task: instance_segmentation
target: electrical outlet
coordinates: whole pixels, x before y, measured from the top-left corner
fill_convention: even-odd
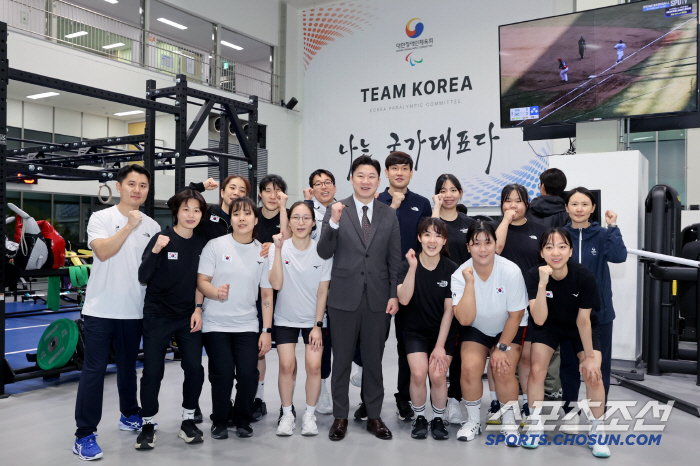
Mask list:
[[[20,11],[20,20],[21,24],[28,25],[29,19],[28,20],[29,15],[28,11]]]

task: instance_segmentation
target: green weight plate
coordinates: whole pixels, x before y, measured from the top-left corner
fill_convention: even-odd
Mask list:
[[[58,319],[51,324],[44,332],[39,342],[37,349],[37,363],[39,367],[45,370],[60,368],[66,365],[70,360],[75,352],[79,337],[78,325],[73,321],[69,319]]]

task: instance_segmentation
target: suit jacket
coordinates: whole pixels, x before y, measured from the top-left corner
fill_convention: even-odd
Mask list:
[[[364,284],[367,283],[367,294],[372,312],[385,312],[388,300],[397,297],[398,273],[401,262],[401,246],[399,223],[394,209],[374,199],[372,218],[368,246],[364,245],[364,238],[353,195],[348,198],[338,201],[346,206],[341,216],[338,229],[333,229],[329,224],[332,212],[331,206],[327,207],[323,222],[322,233],[318,241],[317,250],[319,256],[324,259],[333,258],[330,289],[327,303],[328,307],[348,311],[355,311],[359,308]]]

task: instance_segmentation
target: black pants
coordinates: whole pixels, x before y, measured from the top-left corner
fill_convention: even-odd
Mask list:
[[[90,316],[84,316],[85,357],[78,388],[75,411],[77,429],[75,434],[77,438],[83,438],[97,431],[97,426],[101,420],[103,400],[104,380],[112,346],[114,347],[117,370],[117,382],[121,414],[128,416],[138,414],[136,363],[140,345],[142,330],[142,319],[112,319]]]
[[[331,327],[330,318],[326,312],[327,321],[326,336],[325,336],[321,368],[321,378],[325,380],[330,376],[331,372],[331,349],[332,345],[331,336]]]
[[[404,341],[403,326],[395,318],[395,330],[397,343],[398,363],[397,391],[394,395],[397,403],[400,401],[410,401],[410,367],[408,363],[406,350]]]
[[[380,417],[384,394],[382,367],[382,361],[386,338],[386,334],[390,324],[390,315],[383,312],[371,312],[369,305],[366,291],[363,291],[360,305],[356,311],[344,311],[329,307],[328,311],[336,330],[334,336],[332,378],[333,414],[336,419],[347,419],[349,411],[349,400],[348,396],[351,367],[358,339],[360,340],[361,352],[363,356],[363,370],[362,386],[363,396],[369,419],[375,419]]]
[[[461,378],[461,344],[455,350],[451,364],[449,368],[449,377],[450,383],[448,389],[448,397],[461,401],[462,397],[461,386],[460,382]]]
[[[175,336],[181,356],[181,366],[184,372],[183,393],[183,399],[182,408],[193,410],[197,407],[204,380],[204,370],[201,363],[202,359],[202,335],[201,331],[190,333],[190,316],[175,318],[150,314],[145,314],[143,321],[143,342],[144,356],[140,395],[142,407],[140,413],[141,417],[151,417],[156,415],[159,410],[158,396],[164,373],[166,350],[170,343],[171,336]]]
[[[202,335],[203,342],[209,359],[208,369],[212,395],[212,420],[215,425],[225,425],[231,413],[231,406],[230,397],[233,389],[234,373],[237,384],[237,389],[233,409],[232,418],[235,425],[251,423],[253,413],[253,404],[258,384],[259,372],[257,368],[259,334],[255,332],[230,333],[226,332],[207,332]]]
[[[579,364],[579,360],[569,341],[563,341],[560,346],[560,377],[562,388],[562,400],[565,404],[565,409],[568,413],[575,406],[579,398],[580,381]],[[601,371],[602,379],[605,389],[606,402],[607,401],[610,383],[612,338],[613,322],[597,325],[600,332],[600,344],[602,356]]]

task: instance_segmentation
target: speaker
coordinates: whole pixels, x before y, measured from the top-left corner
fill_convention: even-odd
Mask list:
[[[297,105],[298,101],[296,98],[292,97],[286,104],[285,106],[286,108],[291,110],[292,109]]]

